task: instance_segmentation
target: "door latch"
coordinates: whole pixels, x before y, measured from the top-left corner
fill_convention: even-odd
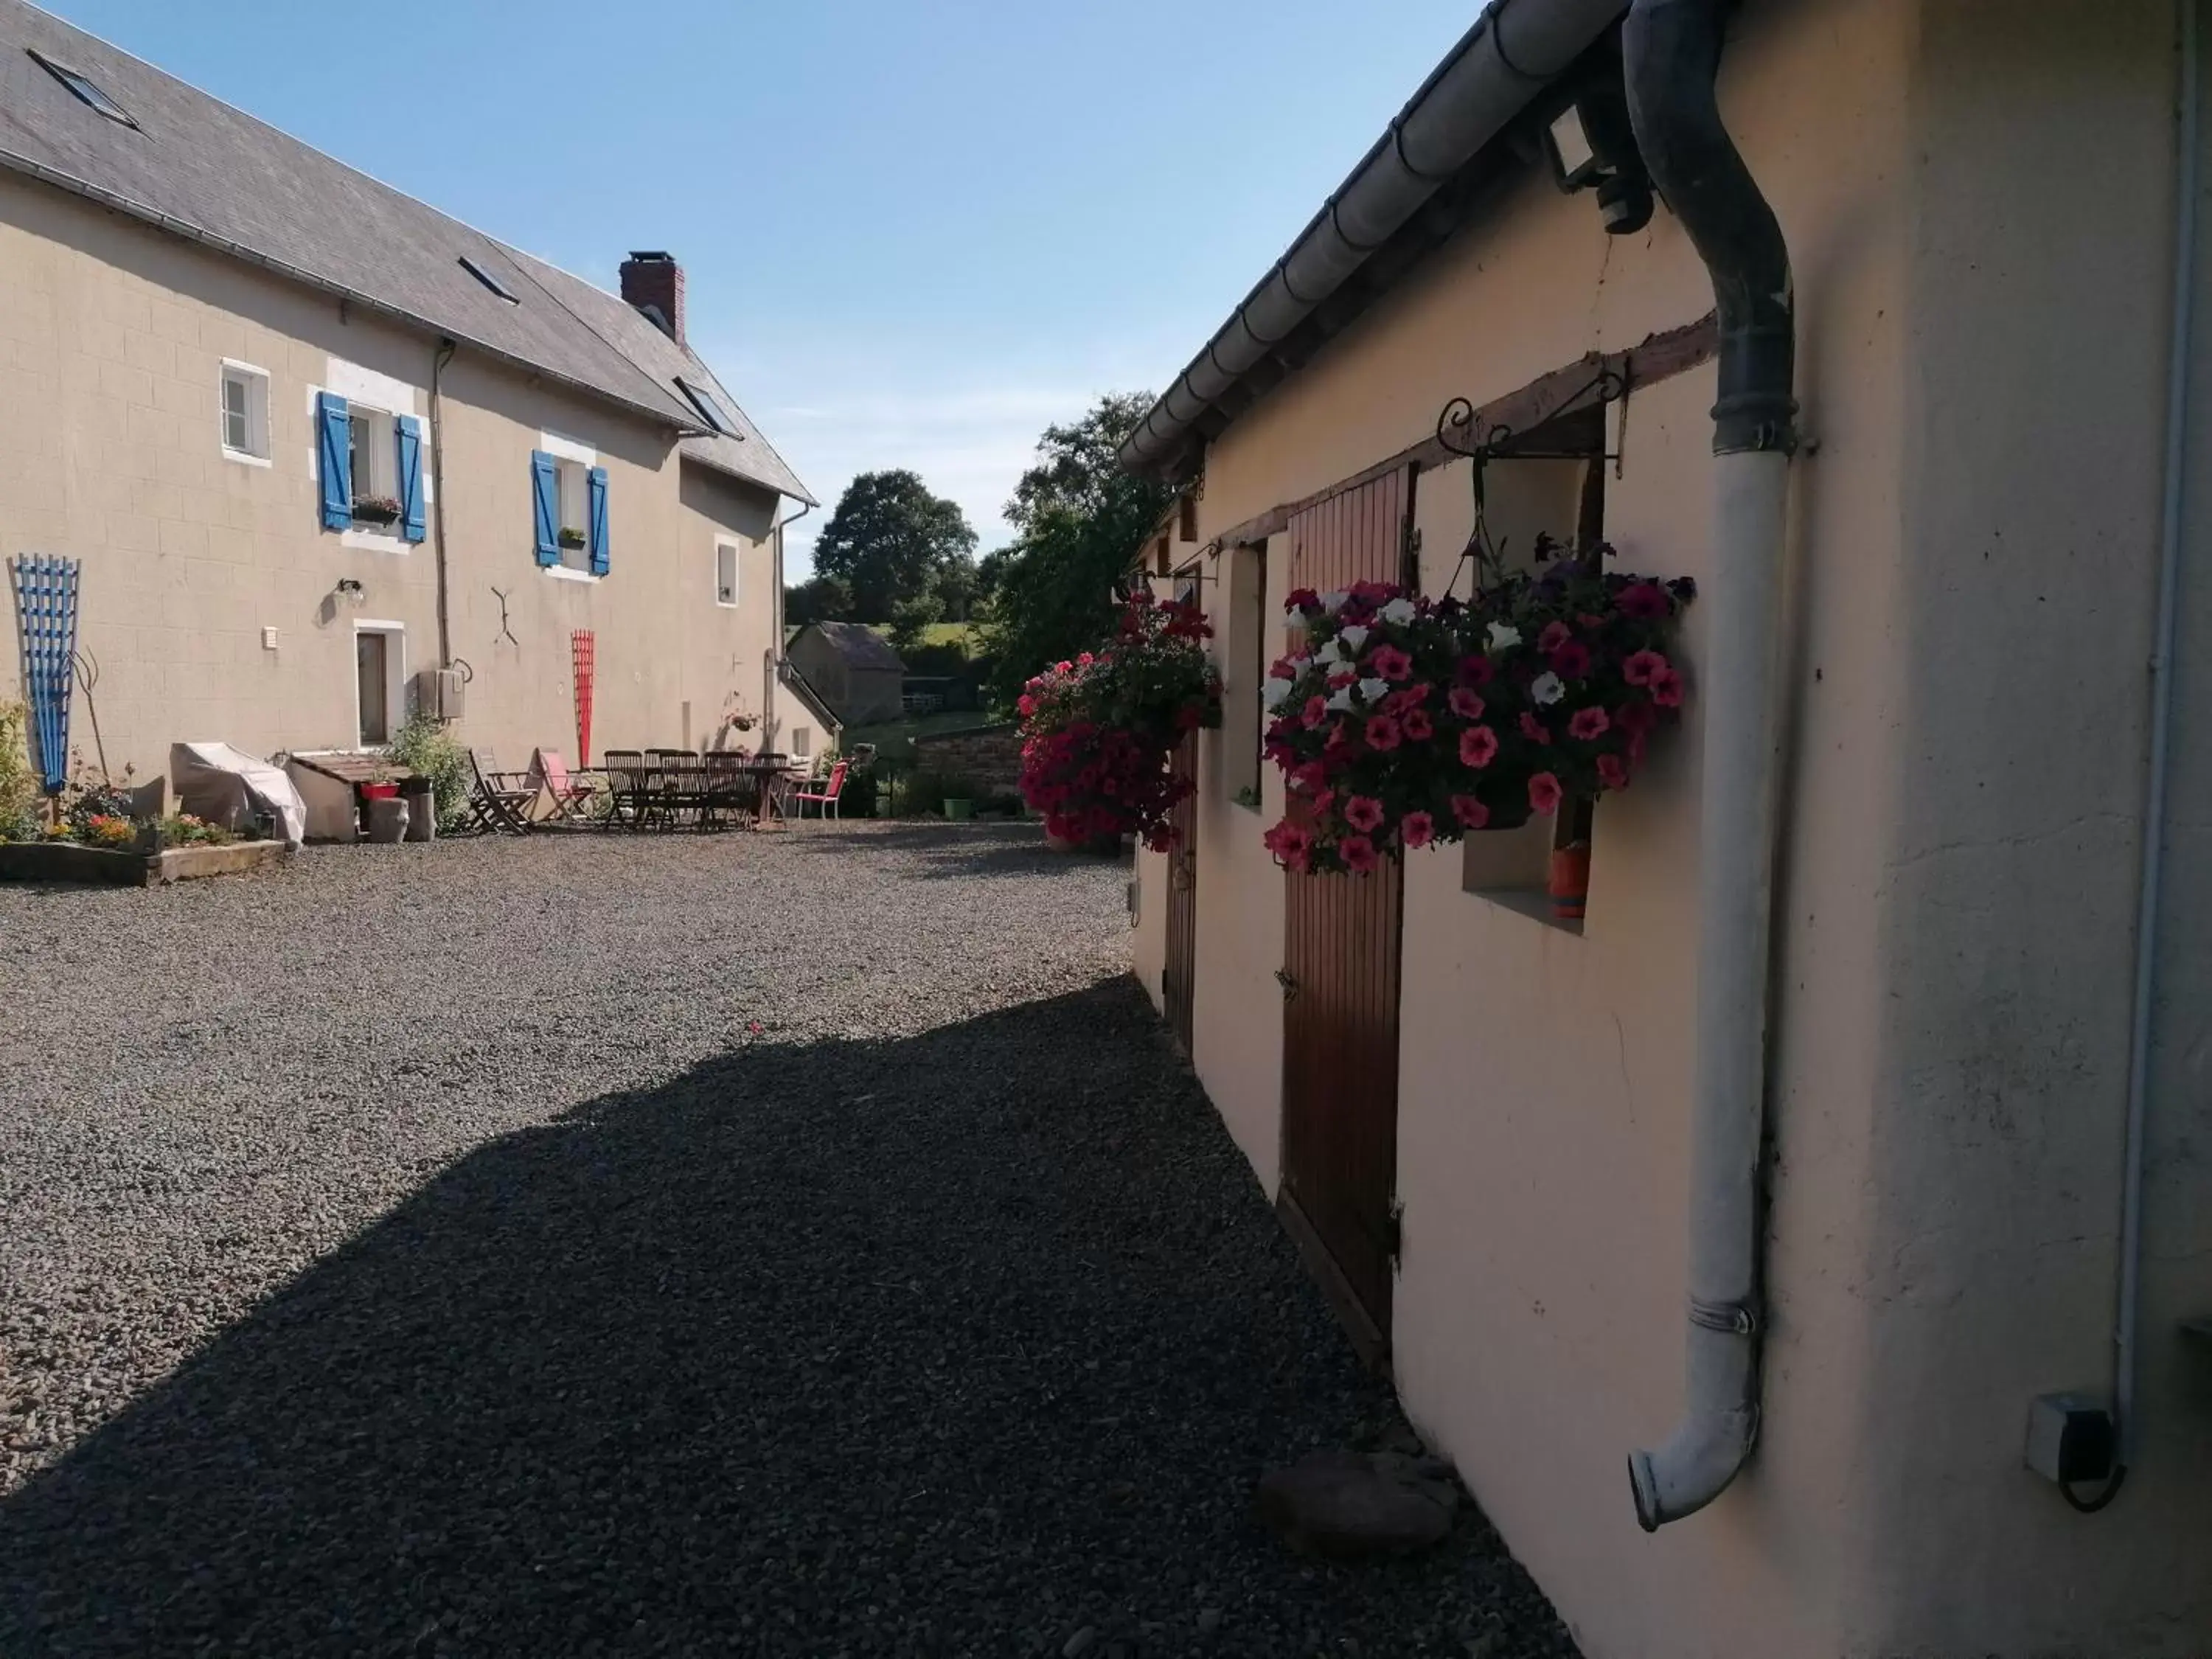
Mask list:
[[[1300,988],[1298,982],[1287,969],[1279,967],[1275,970],[1274,976],[1281,988],[1284,1000],[1287,1002],[1297,995]]]

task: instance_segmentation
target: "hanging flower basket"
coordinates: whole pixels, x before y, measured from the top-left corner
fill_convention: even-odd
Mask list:
[[[563,526],[556,532],[559,547],[569,550],[581,550],[586,544],[586,537],[585,532],[580,528],[570,526]]]
[[[1285,773],[1291,810],[1263,838],[1278,861],[1293,871],[1365,872],[1399,850],[1458,841],[1467,832],[1519,826],[1573,796],[1589,798],[1628,786],[1651,732],[1679,711],[1685,691],[1680,673],[1662,649],[1669,625],[1695,591],[1687,580],[1666,583],[1603,571],[1604,548],[1583,562],[1550,556],[1554,544],[1540,543],[1538,571],[1510,573],[1486,565],[1474,599],[1431,601],[1387,584],[1366,583],[1325,596],[1301,589],[1285,606],[1307,629],[1306,646],[1274,665],[1265,696],[1272,714],[1265,752]]]
[[[1028,683],[1018,702],[1023,740],[1022,795],[1027,805],[1044,815],[1048,836],[1080,844],[1133,834],[1158,851],[1173,844],[1170,811],[1193,786],[1172,773],[1172,751],[1188,731],[1220,724],[1220,683],[1203,647],[1212,630],[1194,605],[1158,603],[1142,590],[1127,605],[1114,639],[1096,652],[1056,664]]]

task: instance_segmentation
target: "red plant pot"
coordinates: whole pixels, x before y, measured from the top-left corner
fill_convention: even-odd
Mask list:
[[[398,782],[371,782],[359,785],[363,800],[396,799],[401,791]]]
[[[1577,843],[1568,848],[1553,849],[1550,856],[1548,890],[1555,918],[1565,921],[1580,921],[1585,915],[1590,864],[1590,850],[1587,843]]]

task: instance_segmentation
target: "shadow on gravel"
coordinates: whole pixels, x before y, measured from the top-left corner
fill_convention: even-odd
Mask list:
[[[896,1042],[745,1048],[650,1092],[613,1096],[476,1152],[281,1292],[0,1509],[0,1654],[63,1655],[1057,1655],[1085,1626],[1129,1654],[1344,1652],[1457,1656],[1501,1613],[1500,1655],[1571,1652],[1540,1599],[1476,1519],[1427,1559],[1352,1574],[1300,1564],[1248,1522],[1246,1504],[1262,1468],[1387,1421],[1388,1390],[1356,1368],[1245,1170],[1132,984],[1122,981]]]
[[[804,842],[810,852],[849,856],[859,846],[896,851],[926,861],[914,872],[925,878],[963,878],[979,874],[1052,875],[1116,862],[1127,868],[1133,860],[1126,852],[1116,860],[1088,854],[1060,854],[1046,847],[1042,823],[1018,820],[997,823],[948,823],[927,821],[902,821],[866,832],[865,842],[841,838],[834,823],[825,833],[807,828]]]

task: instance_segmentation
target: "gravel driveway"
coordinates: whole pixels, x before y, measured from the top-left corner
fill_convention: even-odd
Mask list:
[[[283,871],[144,893],[0,891],[0,1655],[1571,1655],[1545,1602],[1471,1511],[1447,1545],[1419,1560],[1352,1571],[1302,1564],[1247,1519],[1261,1470],[1390,1423],[1389,1391],[1357,1369],[1255,1186],[1125,969],[1124,866],[1054,858],[1030,830],[863,825],[775,836],[573,838],[307,852]]]

